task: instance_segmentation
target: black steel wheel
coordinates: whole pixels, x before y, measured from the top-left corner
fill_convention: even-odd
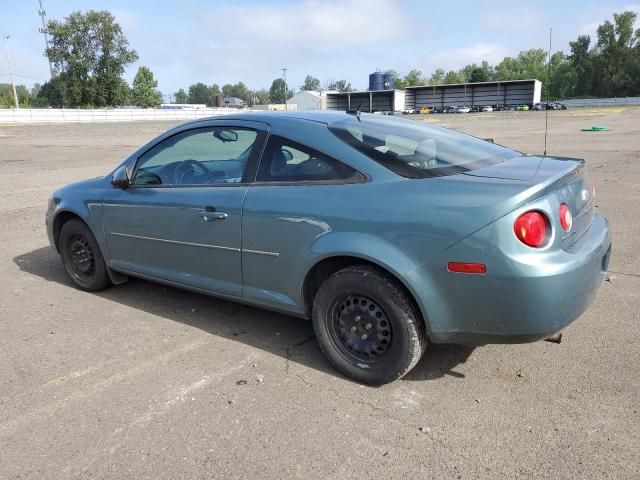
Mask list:
[[[95,273],[95,255],[87,239],[83,236],[76,233],[69,240],[69,256],[71,261],[70,264],[73,276],[77,279],[85,281],[88,279],[92,278]]]
[[[416,365],[425,350],[427,342],[425,325],[415,303],[406,290],[384,271],[369,265],[355,265],[336,272],[324,281],[315,296],[312,315],[314,330],[321,349],[330,363],[342,373],[363,383],[378,385],[390,382],[402,377]]]
[[[103,289],[111,284],[104,259],[97,243],[89,228],[80,220],[73,219],[66,222],[61,229],[58,245],[64,267],[74,283],[83,290],[94,291]]]
[[[369,297],[358,295],[346,295],[335,300],[330,310],[331,314],[330,335],[335,345],[344,355],[353,357],[354,361],[371,363],[384,361],[384,356],[392,342],[392,327],[385,312],[379,304]]]

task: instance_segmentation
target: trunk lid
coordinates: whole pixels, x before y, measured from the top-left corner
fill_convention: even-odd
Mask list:
[[[547,212],[553,225],[561,240],[563,248],[568,249],[580,239],[586,232],[591,224],[595,212],[594,189],[585,169],[584,160],[560,157],[522,156],[463,174],[478,178],[513,180],[520,181],[529,186],[524,204],[547,195],[555,211]],[[571,228],[567,233],[561,228],[559,218],[559,205],[566,202],[574,220]]]
[[[544,161],[545,157],[522,155],[505,161],[482,168],[476,170],[472,170],[464,173],[466,175],[477,177],[527,181],[533,178],[537,173],[542,162]]]

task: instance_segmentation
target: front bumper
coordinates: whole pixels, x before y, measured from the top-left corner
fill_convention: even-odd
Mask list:
[[[490,264],[486,275],[454,274],[447,272],[441,274],[439,294],[440,300],[429,313],[430,337],[434,343],[525,343],[544,339],[560,331],[581,315],[593,301],[605,277],[611,253],[611,238],[607,219],[597,214],[586,234],[570,249],[550,253],[546,256],[540,254],[538,264],[534,256],[522,257],[506,257],[503,269],[499,266],[492,271]],[[461,244],[454,256],[462,254],[470,245]]]
[[[53,223],[55,212],[57,208],[57,204],[52,197],[49,201],[47,211],[45,215],[45,222],[48,239],[51,247],[57,250],[54,235]]]

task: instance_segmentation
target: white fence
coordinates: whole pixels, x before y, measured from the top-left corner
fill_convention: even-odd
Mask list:
[[[612,106],[640,105],[640,97],[621,97],[619,98],[601,98],[579,99],[573,99],[561,100],[560,102],[570,107],[589,107]]]
[[[172,109],[129,109],[125,108],[119,109],[37,109],[21,108],[19,109],[0,109],[0,124],[23,123],[51,123],[74,122],[113,122],[165,120],[188,120],[239,112],[246,111],[233,108]]]

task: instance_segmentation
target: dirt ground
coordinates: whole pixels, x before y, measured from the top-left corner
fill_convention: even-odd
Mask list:
[[[505,346],[431,346],[420,364],[405,379],[380,388],[363,387],[336,374],[321,356],[308,322],[138,280],[93,295],[72,288],[56,253],[48,246],[44,225],[47,198],[59,185],[106,173],[130,152],[168,127],[170,123],[130,123],[83,125],[0,126],[0,465],[0,478],[62,479],[67,478],[469,478],[640,478],[640,327],[640,108],[550,111],[548,153],[585,158],[596,185],[598,210],[609,218],[614,233],[611,272],[592,307],[565,331],[563,342]],[[464,131],[530,153],[543,151],[544,114],[540,112],[501,112],[488,114],[431,115],[424,120]],[[610,127],[609,132],[587,133],[579,130],[594,125]]]

